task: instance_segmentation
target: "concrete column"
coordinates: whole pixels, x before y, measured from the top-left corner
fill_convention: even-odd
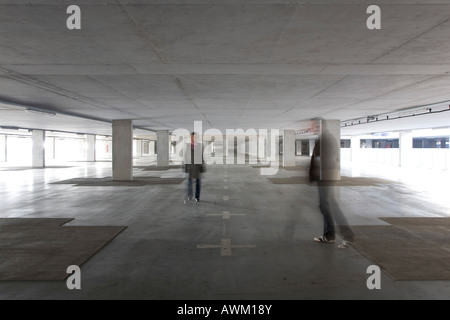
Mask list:
[[[149,142],[149,154],[151,155],[155,155],[155,142],[156,141],[152,140],[150,141]]]
[[[247,139],[246,144],[246,149],[248,152],[248,163],[251,164],[257,164],[258,158],[258,136],[256,131],[255,130],[254,134],[249,135],[246,139]]]
[[[340,120],[322,120],[322,124],[321,141],[320,145],[321,149],[320,151],[321,169],[321,180],[331,180],[333,181],[341,179],[340,172]]]
[[[133,140],[133,133],[132,120],[113,120],[112,125],[113,129],[112,154],[113,152],[112,160],[113,180],[120,181],[128,181],[133,180],[133,172],[132,168],[133,164],[133,150],[132,146]]]
[[[136,141],[135,139],[136,147],[136,156],[138,157],[142,157],[143,153],[143,141],[141,139],[137,139]]]
[[[309,139],[309,156],[312,156],[316,141],[314,138],[310,138],[312,139]]]
[[[267,159],[266,158],[266,136],[262,134],[260,133],[258,136],[258,159],[259,161]]]
[[[33,130],[32,135],[32,166],[41,168],[45,167],[45,131],[41,130]]]
[[[6,162],[6,135],[0,135],[0,162]]]
[[[268,133],[266,141],[266,160],[269,161],[270,161],[275,158],[273,157],[276,156],[272,153],[274,153],[272,149],[271,150],[272,146],[271,132],[269,130]]]
[[[145,154],[149,154],[149,141],[147,140],[142,140],[142,153]]]
[[[360,136],[352,136],[351,141],[351,159],[352,163],[356,163],[359,161],[360,145],[361,144],[360,140]]]
[[[280,152],[280,133],[278,129],[271,129],[267,131],[266,146],[266,160],[270,162],[279,160]]]
[[[236,153],[235,145],[235,141],[236,139],[234,135],[230,134],[231,135],[226,134],[225,139],[225,150],[226,164],[235,164],[235,158],[236,160],[235,151]]]
[[[169,131],[167,130],[161,130],[157,131],[157,166],[169,166]]]
[[[295,166],[295,134],[294,130],[284,130],[283,139],[283,165],[284,167],[288,167]]]
[[[246,146],[245,137],[243,141],[239,138],[236,139],[237,144],[235,145],[236,151],[236,163],[239,164],[245,164],[246,162]]]
[[[87,135],[86,138],[87,148],[86,153],[87,159],[85,159],[89,162],[95,162],[96,160],[96,136],[94,135]]]
[[[411,165],[412,154],[413,148],[413,138],[412,131],[402,131],[399,135],[399,163],[400,167],[410,167]]]

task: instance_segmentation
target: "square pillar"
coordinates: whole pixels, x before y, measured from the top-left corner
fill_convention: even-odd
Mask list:
[[[314,149],[316,141],[316,139],[314,138],[310,138],[309,141],[309,156],[312,156],[313,154]]]
[[[143,154],[147,154],[151,153],[149,151],[149,141],[147,140],[143,140],[142,143],[142,152]]]
[[[169,166],[169,131],[167,130],[161,130],[157,131],[157,166]]]
[[[135,140],[136,150],[136,157],[142,157],[143,155],[143,141],[141,139],[137,139]]]
[[[86,138],[87,149],[86,150],[87,159],[85,159],[89,162],[95,162],[96,160],[96,136],[94,135],[87,135]]]
[[[295,134],[294,130],[284,130],[283,139],[283,165],[284,167],[288,167],[295,166]]]
[[[235,142],[236,138],[235,138],[234,134],[226,134],[225,139],[225,148],[226,164],[234,164],[235,162],[235,151],[236,153],[235,146]]]
[[[155,155],[155,142],[154,140],[150,140],[148,144],[149,144],[149,152],[147,152],[151,155]]]
[[[302,145],[303,141],[301,140],[296,140],[295,143],[295,153],[296,157],[298,155],[302,155]]]
[[[41,130],[33,130],[32,135],[32,166],[34,167],[41,168],[45,167],[45,131]]]
[[[259,161],[267,159],[266,158],[266,134],[262,134],[260,129],[260,131],[258,135],[258,159]]]
[[[113,120],[112,125],[113,129],[113,133],[112,164],[113,175],[112,179],[118,181],[128,181],[133,180],[133,131],[132,120]]]
[[[274,156],[274,152],[272,149],[272,143],[273,143],[271,138],[272,138],[270,134],[272,133],[268,131],[266,141],[266,151],[265,156],[266,154],[266,159],[267,161],[271,161],[273,160],[275,155]]]
[[[266,157],[269,162],[279,161],[280,133],[278,129],[271,129],[267,131],[266,148]]]

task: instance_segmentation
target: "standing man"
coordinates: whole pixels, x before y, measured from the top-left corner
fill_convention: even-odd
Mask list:
[[[339,164],[340,149],[339,148],[340,142],[335,142],[336,138],[326,128],[326,120],[316,118],[311,120],[312,131],[318,136],[315,145],[311,159],[310,168],[310,183],[316,182],[318,186],[320,204],[319,206],[324,219],[324,228],[323,235],[314,238],[315,242],[326,243],[334,243],[336,235],[335,228],[335,220],[338,225],[340,233],[344,239],[343,243],[338,246],[343,249],[354,241],[354,235],[348,224],[347,220],[340,209],[334,196],[334,192],[330,182],[322,179],[322,174],[323,170],[337,169],[332,167]],[[321,152],[327,153],[327,156],[336,157],[336,161],[330,161],[326,167],[321,166]]]
[[[203,150],[201,141],[197,141],[197,136],[195,132],[192,132],[190,144],[186,146],[185,153],[184,169],[187,174],[187,201],[191,200],[193,195],[193,179],[195,179],[195,198],[196,202],[200,202],[201,180],[201,175],[204,171]]]

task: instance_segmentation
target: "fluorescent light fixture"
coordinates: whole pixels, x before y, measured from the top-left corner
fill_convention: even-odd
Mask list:
[[[1,126],[0,129],[7,130],[19,130],[19,129],[18,127],[6,126]]]
[[[56,116],[56,113],[54,112],[44,110],[35,108],[27,107],[25,110],[25,112],[30,113],[45,115],[52,116]]]

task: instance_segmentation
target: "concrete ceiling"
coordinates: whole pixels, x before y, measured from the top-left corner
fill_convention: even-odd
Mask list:
[[[123,1],[0,0],[0,100],[54,111],[63,115],[25,117],[23,110],[7,103],[0,106],[0,126],[14,126],[105,134],[112,119],[132,119],[136,127],[151,130],[185,128],[191,131],[194,120],[203,121],[203,128],[264,128],[297,129],[302,121],[317,116],[329,119],[349,120],[437,102],[450,100],[450,0],[394,0],[390,1],[342,0],[287,1],[281,0],[146,0]],[[366,26],[367,6],[377,3],[381,9],[381,30],[369,30]],[[66,9],[71,3],[81,7],[81,30],[68,30]],[[411,126],[424,125],[425,117],[408,120]],[[448,111],[439,118],[450,125]],[[87,119],[69,119],[68,114]],[[433,126],[432,119],[425,126]]]

